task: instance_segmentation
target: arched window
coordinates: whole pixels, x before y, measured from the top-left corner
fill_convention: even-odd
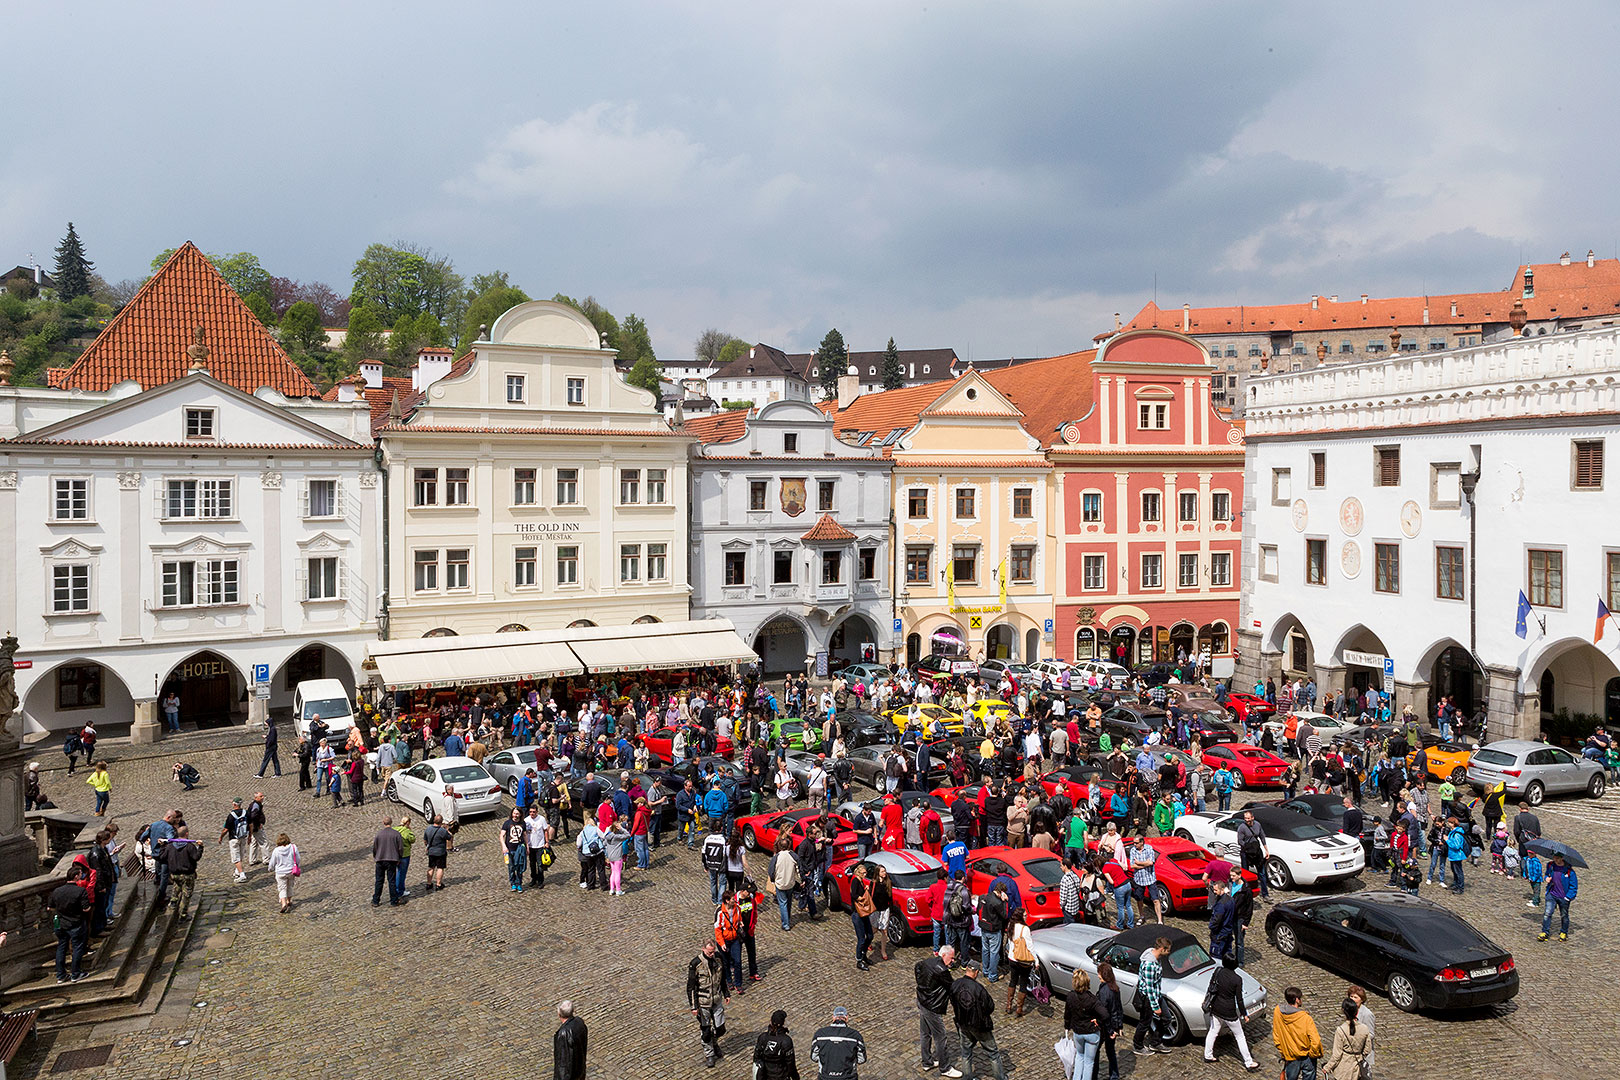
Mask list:
[[[568,624],[568,628],[595,627],[597,624],[590,620],[586,619],[579,619]]]
[[[458,636],[457,632],[449,628],[443,627],[439,627],[428,631],[423,634],[423,638],[434,638]]]
[[[498,628],[497,633],[522,632],[527,632],[528,628],[525,625],[517,623],[508,623]]]
[[[660,622],[657,617],[650,615],[645,615],[634,620],[634,624],[652,624]]]

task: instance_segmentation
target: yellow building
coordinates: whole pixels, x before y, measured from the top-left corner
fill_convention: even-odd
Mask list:
[[[657,411],[652,393],[627,385],[589,320],[569,305],[537,300],[511,309],[442,376],[419,388],[377,432],[387,474],[388,562],[388,637],[399,638],[686,620],[690,591],[687,578],[688,437],[675,433]]]

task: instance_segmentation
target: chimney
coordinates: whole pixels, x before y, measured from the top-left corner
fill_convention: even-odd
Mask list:
[[[750,347],[748,356],[750,360],[755,359],[755,347]]]
[[[1190,304],[1184,304],[1183,309],[1182,332],[1188,332],[1190,329]]]
[[[1566,250],[1560,257],[1560,266],[1567,266],[1571,264],[1571,256],[1570,252]]]
[[[1330,303],[1336,303],[1340,300],[1338,294],[1333,294],[1329,297]]]
[[[445,377],[453,363],[451,350],[445,348],[425,347],[419,351],[417,361],[413,375],[413,387],[419,391],[424,391],[435,382]]]
[[[1116,311],[1114,314],[1115,326],[1115,330],[1118,331],[1122,328],[1121,313]]]
[[[1430,324],[1430,309],[1426,300],[1422,312],[1422,324],[1426,326]]]
[[[1394,354],[1399,352],[1400,341],[1402,336],[1398,330],[1392,330],[1389,335],[1390,345],[1390,352]]]
[[[1363,293],[1360,297],[1360,301],[1362,305],[1366,305],[1368,301],[1368,294]]]
[[[367,385],[365,378],[358,373],[339,381],[337,388],[337,402],[342,403],[351,403],[360,398]]]
[[[364,386],[368,388],[381,388],[383,384],[383,365],[381,361],[373,360],[363,360],[358,366],[359,375],[363,378]]]
[[[207,360],[210,352],[204,343],[205,331],[202,326],[196,326],[193,334],[194,340],[192,345],[188,346],[186,351],[190,360],[188,373],[208,373]]]
[[[1456,301],[1452,301],[1450,304],[1450,316],[1455,319],[1458,315],[1458,306]]]
[[[1595,264],[1595,252],[1591,249],[1588,250],[1586,261],[1587,268],[1593,268]]]
[[[837,399],[838,407],[841,411],[860,396],[860,388],[858,370],[856,366],[849,365],[846,373],[837,379]]]
[[[1319,306],[1320,296],[1317,294],[1312,294],[1311,299],[1311,306],[1312,310],[1319,310]]]

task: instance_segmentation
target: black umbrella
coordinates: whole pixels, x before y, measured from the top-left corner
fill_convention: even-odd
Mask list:
[[[1527,849],[1546,856],[1560,856],[1570,865],[1582,868],[1589,868],[1589,864],[1584,859],[1575,849],[1561,842],[1539,837],[1531,840],[1526,844]]]

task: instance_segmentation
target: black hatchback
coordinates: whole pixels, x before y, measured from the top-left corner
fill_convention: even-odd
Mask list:
[[[1450,909],[1402,892],[1371,891],[1342,895],[1304,898],[1277,903],[1266,916],[1266,934],[1278,951],[1289,957],[1307,957],[1365,985],[1383,987],[1394,1005],[1402,1011],[1463,1009],[1496,1004],[1513,998],[1519,990],[1519,978],[1512,955]]]

